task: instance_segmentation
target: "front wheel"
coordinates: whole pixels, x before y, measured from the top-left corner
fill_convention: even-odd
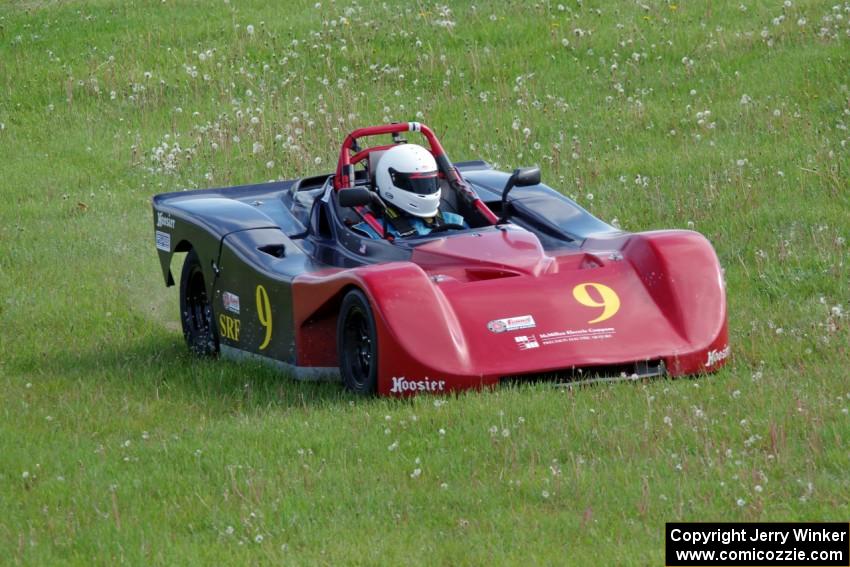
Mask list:
[[[368,299],[361,291],[355,289],[347,293],[343,300],[339,315],[337,327],[337,342],[340,370],[344,385],[350,391],[363,396],[373,395],[377,388],[378,347],[375,321]]]
[[[214,320],[213,308],[208,297],[203,273],[198,255],[193,248],[188,253],[184,263],[181,275],[180,296],[181,320],[185,339],[191,352],[200,356],[215,356],[219,349],[219,342]]]

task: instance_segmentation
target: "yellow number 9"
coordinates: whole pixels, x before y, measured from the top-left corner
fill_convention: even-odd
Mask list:
[[[573,297],[581,304],[588,307],[603,308],[603,312],[595,319],[588,321],[589,324],[597,323],[608,319],[617,313],[620,307],[620,299],[614,290],[607,286],[597,283],[583,283],[573,287]],[[597,301],[590,296],[588,288],[593,288],[602,298],[601,302]]]
[[[265,289],[262,285],[258,285],[256,289],[256,295],[257,311],[259,322],[265,329],[265,337],[263,343],[259,346],[259,350],[264,350],[268,345],[271,339],[272,333],[272,320],[271,307],[268,295]]]

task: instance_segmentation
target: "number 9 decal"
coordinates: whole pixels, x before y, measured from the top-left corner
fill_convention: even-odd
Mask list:
[[[620,300],[616,292],[609,287],[598,283],[583,283],[574,287],[572,291],[574,298],[582,305],[595,308],[603,308],[602,313],[596,318],[587,322],[590,324],[597,323],[609,319],[617,313],[620,307]],[[601,303],[592,297],[587,288],[593,288],[602,299]]]
[[[268,345],[271,339],[272,333],[272,318],[271,307],[268,295],[265,289],[262,285],[258,285],[256,289],[256,295],[257,313],[260,324],[265,328],[265,337],[263,343],[259,346],[259,350],[264,350]]]

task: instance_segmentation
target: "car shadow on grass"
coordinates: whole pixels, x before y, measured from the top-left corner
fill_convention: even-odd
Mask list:
[[[163,397],[177,395],[195,403],[216,406],[225,411],[244,411],[249,409],[348,406],[355,400],[358,404],[371,403],[374,399],[361,398],[348,393],[339,381],[298,381],[282,369],[253,360],[233,361],[221,358],[200,358],[189,353],[182,342],[175,342],[172,335],[148,335],[121,349],[112,343],[90,350],[51,350],[13,361],[10,370],[25,377],[26,381],[49,380],[64,380],[70,388],[98,387],[124,391],[130,397]]]

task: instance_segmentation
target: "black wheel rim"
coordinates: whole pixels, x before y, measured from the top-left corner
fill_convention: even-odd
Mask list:
[[[211,313],[205,290],[202,271],[196,269],[191,273],[187,287],[186,300],[187,322],[193,333],[200,339],[199,342],[203,343],[210,334],[211,323],[210,318]]]
[[[367,383],[371,373],[373,361],[373,345],[368,322],[366,315],[360,308],[354,307],[349,312],[346,318],[344,337],[344,354],[346,366],[348,373],[353,379],[356,385],[360,387]]]

